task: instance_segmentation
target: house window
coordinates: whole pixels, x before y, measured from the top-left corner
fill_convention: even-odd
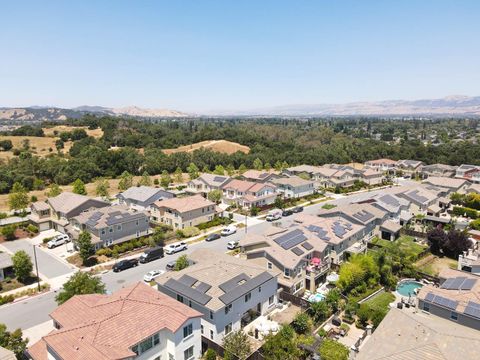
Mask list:
[[[210,311],[210,319],[214,320],[213,319],[213,313],[214,312]]]
[[[284,276],[286,277],[290,277],[290,269],[286,268],[284,270]]]
[[[158,333],[154,335],[153,338],[153,342],[154,346],[159,344],[160,342],[159,334]]]
[[[189,299],[189,307],[192,307],[192,303]]]
[[[141,354],[147,351],[153,347],[153,341],[152,337],[150,337],[139,344],[138,349],[139,353]]]
[[[251,292],[250,292],[246,294],[245,297],[245,302],[248,302],[251,298]]]
[[[117,231],[121,231],[122,230],[122,226],[121,225],[117,225]]]
[[[274,303],[274,295],[273,295],[271,296],[270,296],[268,300],[268,304],[271,305]]]
[[[113,227],[109,227],[109,229],[108,229],[111,234],[113,231]]]
[[[105,229],[102,229],[101,232],[102,235],[105,235],[106,233]]]
[[[458,320],[458,313],[452,311],[450,315],[450,319],[456,321]]]
[[[214,334],[213,330],[210,330],[210,339],[213,340],[214,338]]]
[[[271,262],[267,262],[267,269],[272,270],[273,268],[273,264]]]
[[[201,325],[201,333],[203,336],[204,332],[204,327],[205,326]]]
[[[177,295],[177,301],[184,303],[183,302],[184,299],[182,295],[178,294]]]
[[[226,306],[225,309],[225,314],[228,314],[232,309],[232,304],[230,304]]]
[[[232,323],[230,323],[226,325],[224,330],[225,336],[229,334],[232,330]]]
[[[429,312],[429,304],[425,302],[423,304],[423,310],[427,312]]]
[[[260,293],[262,289],[260,285],[259,287],[259,291]]]
[[[192,335],[193,331],[193,326],[194,325],[190,324],[184,327],[183,328],[183,337],[184,339],[189,336]]]
[[[184,351],[184,360],[188,360],[193,359],[194,347],[192,346],[190,347]]]

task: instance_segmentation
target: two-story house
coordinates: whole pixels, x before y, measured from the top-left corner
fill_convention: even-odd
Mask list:
[[[421,168],[425,165],[422,161],[407,159],[403,159],[405,160],[401,160],[397,161],[397,169],[408,175],[412,175],[420,172]]]
[[[116,196],[120,204],[125,204],[132,209],[141,211],[145,210],[149,210],[152,204],[160,200],[169,199],[175,197],[175,194],[172,193],[161,188],[152,187],[148,186],[134,186],[121,193]]]
[[[55,197],[49,198],[44,201],[40,201],[34,202],[31,206],[31,213],[28,219],[33,223],[42,231],[50,229],[54,229],[61,232],[65,232],[70,219],[90,209],[97,209],[109,206],[111,204],[103,200],[89,197],[69,192],[64,192]]]
[[[230,180],[231,182],[231,177],[227,176],[204,173],[197,178],[192,180],[190,180],[187,184],[186,192],[193,194],[200,194],[205,197],[213,190],[221,190],[222,186],[226,185]]]
[[[469,182],[463,179],[457,178],[449,178],[437,177],[431,176],[424,180],[423,183],[438,187],[445,188],[449,190],[449,192],[458,192],[462,190],[466,189],[469,184]],[[442,195],[447,195],[446,193]]]
[[[127,205],[116,205],[99,209],[93,209],[85,212],[71,219],[71,222],[68,228],[68,231],[76,240],[81,231],[86,231],[91,234],[92,242],[97,249],[106,246],[110,246],[150,234],[149,217],[147,211],[139,211],[131,210]]]
[[[261,183],[266,183],[271,182],[271,181],[280,177],[277,173],[273,171],[259,170],[255,170],[251,169],[246,171],[242,174],[240,176],[241,179],[244,180]]]
[[[201,332],[203,336],[219,344],[223,342],[224,337],[233,331],[240,330],[258,316],[264,316],[274,309],[278,301],[277,296],[277,282],[276,273],[250,263],[244,260],[230,256],[222,252],[217,252],[207,249],[199,249],[188,256],[195,264],[180,271],[168,272],[156,278],[157,285],[159,291],[201,313]]]
[[[395,173],[396,168],[397,164],[397,161],[391,159],[383,158],[384,159],[379,159],[367,161],[363,164],[366,168],[370,168],[378,171],[385,172],[391,174]]]
[[[277,186],[277,191],[282,194],[284,198],[298,198],[307,196],[312,195],[315,191],[315,182],[312,180],[306,180],[301,178],[297,176],[292,176],[288,177],[284,177],[272,180],[272,183]]]
[[[425,178],[432,176],[443,177],[452,177],[455,175],[457,167],[444,164],[442,164],[436,163],[438,164],[433,164],[421,166],[420,169],[420,173],[424,179]]]
[[[278,194],[276,186],[270,183],[266,184],[234,179],[223,186],[223,196],[222,201],[226,204],[231,205],[235,204],[240,207],[250,208],[254,206],[258,207],[273,204]]]
[[[201,195],[196,195],[180,198],[173,198],[156,202],[152,205],[150,214],[152,222],[162,223],[166,224],[175,229],[182,229],[200,224],[211,220],[221,212],[213,202],[205,198]]]
[[[143,283],[137,283],[121,289],[110,295],[96,294],[76,295],[50,313],[55,329],[28,348],[27,353],[28,358],[34,360],[70,360],[74,359],[97,360],[169,360],[174,359],[188,360],[201,359],[201,313],[159,292],[150,286]]]

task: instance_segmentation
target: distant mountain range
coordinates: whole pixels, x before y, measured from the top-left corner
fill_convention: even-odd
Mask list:
[[[410,100],[392,100],[372,102],[356,102],[341,104],[308,104],[290,105],[253,109],[248,111],[228,112],[224,112],[220,115],[240,115],[251,116],[256,115],[271,116],[275,115],[280,116],[362,116],[366,115],[391,116],[442,116],[446,115],[457,116],[480,116],[480,97],[456,96],[450,96],[440,99]]]
[[[70,109],[51,107],[32,106],[32,107],[9,108],[5,107],[0,107],[0,121],[38,122],[41,121],[62,121],[68,118],[78,118],[86,114],[118,116],[126,116],[145,119],[173,117],[176,118],[189,116],[188,114],[177,111],[165,109],[143,109],[135,106],[119,108],[110,108],[98,106],[82,106]]]

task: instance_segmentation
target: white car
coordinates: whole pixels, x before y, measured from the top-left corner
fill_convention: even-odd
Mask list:
[[[176,253],[180,251],[186,250],[188,246],[187,243],[183,242],[177,242],[179,243],[170,244],[165,247],[164,248],[164,252],[169,255]]]
[[[48,241],[47,246],[50,250],[51,249],[64,244],[70,241],[70,237],[66,234],[62,234],[54,237],[52,240]]]
[[[144,275],[144,278],[143,278],[145,282],[150,282],[154,280],[154,278],[166,272],[163,270],[153,270]]]
[[[221,231],[221,235],[224,236],[228,236],[236,233],[237,229],[236,226],[232,225],[228,226]]]
[[[227,243],[227,249],[232,250],[233,250],[239,247],[239,242],[237,241],[231,241]]]

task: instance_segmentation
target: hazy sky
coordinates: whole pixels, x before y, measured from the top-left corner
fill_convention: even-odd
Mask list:
[[[230,0],[208,1],[204,0],[126,1],[86,0],[42,1],[0,0],[0,106],[50,105],[72,107],[85,104],[117,107],[130,105],[201,112],[216,109],[245,109],[276,105],[319,103],[339,103],[361,100],[435,98],[453,94],[480,95],[480,1],[404,0],[353,1],[329,0],[304,1]]]

